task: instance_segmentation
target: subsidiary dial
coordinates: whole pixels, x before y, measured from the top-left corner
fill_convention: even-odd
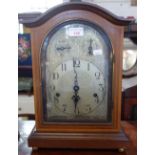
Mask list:
[[[71,48],[70,42],[69,42],[65,40],[57,40],[56,44],[55,45],[55,50],[56,54],[59,54],[61,56],[65,56],[63,55],[67,52],[70,52]]]

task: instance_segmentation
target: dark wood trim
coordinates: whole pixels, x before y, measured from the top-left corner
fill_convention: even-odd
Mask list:
[[[135,117],[138,118],[134,115],[136,114],[133,114],[133,109],[137,104],[137,86],[133,86],[133,87],[126,89],[122,94],[122,120],[131,120]]]
[[[135,44],[137,44],[137,39],[136,41],[137,37],[137,23],[133,21],[132,23],[126,26],[125,25],[124,32],[124,37],[126,38],[128,38],[132,39]],[[43,13],[39,12],[32,12],[30,13],[19,13],[18,16],[18,20],[20,24],[24,24],[24,23],[39,19],[40,17]]]
[[[19,13],[18,16],[18,20],[20,24],[21,24],[26,21],[35,20],[40,16],[41,16],[42,13],[40,12],[32,12],[28,13]]]
[[[98,133],[100,134],[94,133],[50,133],[52,132],[46,133],[40,133],[35,130],[35,128],[34,128],[31,133],[28,139],[28,145],[31,147],[47,148],[52,148],[57,149],[55,148],[68,149],[66,148],[75,149],[108,149],[129,148],[130,144],[130,142],[128,138],[125,134],[123,130],[117,133],[110,133],[112,134],[106,133]]]
[[[21,133],[25,133],[29,134],[29,132],[34,126],[35,121],[25,121],[19,120],[18,123],[19,136],[18,147],[19,155],[137,155],[137,126],[136,122],[128,122],[124,121],[120,124],[122,124],[122,127],[125,132],[125,133],[129,139],[131,145],[130,145],[131,147],[124,150],[126,151],[122,152],[118,152],[118,149],[75,149],[53,149],[54,148],[45,149],[37,148],[39,149],[28,147],[27,140],[28,142],[28,137],[23,134],[19,134]],[[84,141],[81,141],[81,146],[83,142]],[[28,129],[30,130],[27,130]]]
[[[129,78],[136,76],[137,76],[137,73],[132,73],[128,75],[129,74],[126,75],[125,73],[123,76],[124,79]]]
[[[43,24],[51,18],[62,12],[73,10],[83,10],[93,12],[93,13],[98,15],[104,18],[114,24],[124,26],[122,25],[127,25],[133,21],[128,19],[122,18],[117,16],[105,9],[97,5],[89,3],[83,2],[72,2],[70,3],[64,3],[55,7],[54,7],[43,14],[37,18],[33,20],[28,21],[26,20],[22,22],[24,26],[29,27],[34,27],[39,26]]]

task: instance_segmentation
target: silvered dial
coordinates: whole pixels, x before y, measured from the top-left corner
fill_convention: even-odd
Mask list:
[[[110,72],[108,72],[110,66],[108,60],[111,57],[110,52],[108,53],[109,48],[107,45],[106,41],[98,30],[88,23],[78,22],[68,23],[61,26],[53,33],[49,34],[48,43],[46,47],[46,55],[42,63],[42,67],[47,68],[41,73],[46,82],[45,96],[46,106],[46,115],[48,121],[57,120],[74,121],[83,121],[85,120],[90,121],[101,120],[106,121],[108,116],[108,90],[110,86],[109,81]]]

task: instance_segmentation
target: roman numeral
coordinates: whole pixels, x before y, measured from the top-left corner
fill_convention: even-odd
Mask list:
[[[100,79],[101,73],[99,72],[95,72],[95,76],[98,81]]]
[[[104,91],[104,85],[103,84],[99,84],[99,89],[100,91]]]
[[[80,67],[80,60],[75,60],[74,58],[73,63],[73,67]]]
[[[59,78],[59,74],[57,73],[53,73],[53,80],[57,80]]]
[[[62,71],[66,71],[67,69],[67,65],[65,64],[61,64],[61,67]]]

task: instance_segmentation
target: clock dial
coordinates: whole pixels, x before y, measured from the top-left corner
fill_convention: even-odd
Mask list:
[[[73,121],[78,122],[89,121],[109,121],[111,113],[109,109],[112,103],[110,99],[111,93],[111,70],[112,66],[111,57],[112,50],[108,39],[105,33],[98,28],[97,26],[87,22],[77,21],[71,21],[58,26],[55,30],[50,32],[47,36],[43,44],[42,50],[43,50],[41,58],[42,69],[43,89],[44,96],[43,103],[44,101],[45,114],[44,118],[48,121]]]
[[[53,104],[51,104],[51,108],[52,110],[52,105],[53,106],[53,110],[56,109],[62,114],[60,115],[80,115],[78,116],[87,115],[91,115],[92,112],[96,110],[99,106],[101,106],[105,98],[104,97],[104,91],[105,85],[103,73],[93,64],[87,61],[83,60],[78,60],[79,65],[75,65],[76,60],[73,57],[73,60],[70,60],[66,61],[62,64],[58,65],[52,74],[50,81],[51,81],[50,86],[51,88],[54,87],[54,90],[50,89],[48,93],[52,94],[52,98]],[[104,108],[104,112],[104,116],[106,112],[106,105]],[[65,66],[65,70],[63,70],[63,66]],[[53,113],[51,109],[51,111],[51,116]],[[89,71],[88,68],[88,63],[89,65]]]

